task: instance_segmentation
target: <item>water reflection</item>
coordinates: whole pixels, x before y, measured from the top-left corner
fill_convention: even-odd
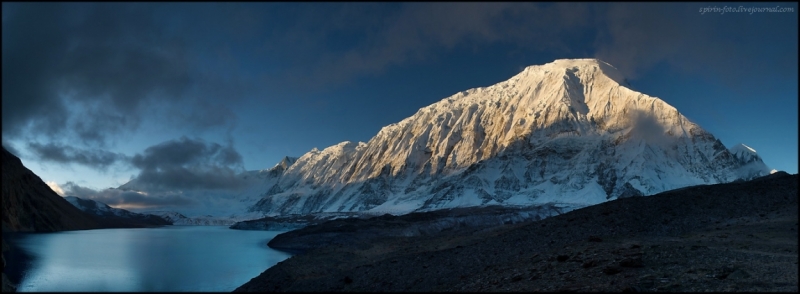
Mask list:
[[[231,291],[259,274],[269,267],[289,257],[288,253],[272,250],[264,245],[280,232],[230,230],[226,227],[192,226],[169,226],[161,228],[139,229],[114,229],[79,231],[39,234],[23,234],[14,236],[12,241],[34,257],[18,286],[18,291],[92,291],[97,292],[120,291]]]

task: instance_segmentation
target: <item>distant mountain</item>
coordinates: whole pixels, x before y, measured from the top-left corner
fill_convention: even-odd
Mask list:
[[[173,223],[159,216],[149,214],[144,214],[131,212],[123,209],[113,208],[103,203],[87,199],[83,199],[73,196],[66,196],[65,199],[71,204],[77,208],[96,217],[100,222],[109,227],[142,227],[170,225]]]
[[[344,142],[321,150],[314,149],[294,161],[283,161],[270,177],[261,182],[264,197],[249,209],[269,215],[306,214],[324,212],[371,211],[397,214],[446,208],[493,205],[522,206],[555,203],[578,206],[593,205],[613,199],[652,194],[681,187],[745,180],[768,174],[769,170],[752,148],[734,146],[730,151],[716,137],[688,119],[665,101],[629,89],[624,78],[613,66],[596,59],[563,60],[529,67],[510,79],[491,86],[464,91],[421,109],[408,118],[383,128],[367,143]]]
[[[78,209],[56,193],[36,175],[24,166],[20,159],[3,148],[2,171],[2,231],[7,232],[48,232],[68,230],[95,229],[105,227],[87,214]]]
[[[213,226],[229,226],[239,221],[243,219],[237,218],[225,218],[215,217],[210,215],[193,217],[188,217],[180,213],[172,211],[150,211],[148,213],[164,219],[170,222],[174,225],[190,225]]]

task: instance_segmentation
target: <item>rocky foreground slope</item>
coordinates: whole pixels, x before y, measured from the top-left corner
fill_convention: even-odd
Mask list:
[[[697,186],[670,191],[651,196],[620,199],[576,210],[539,221],[500,226],[493,230],[454,230],[433,235],[409,237],[356,238],[359,227],[350,228],[349,233],[337,232],[335,226],[326,231],[317,226],[311,226],[285,235],[309,240],[315,237],[340,240],[334,244],[320,242],[317,247],[283,261],[240,287],[236,291],[577,291],[798,291],[798,176],[780,172],[746,182]]]
[[[386,215],[369,218],[343,218],[330,221],[298,230],[287,232],[273,238],[267,245],[271,248],[296,252],[302,252],[317,248],[329,246],[344,246],[355,245],[359,248],[372,241],[390,237],[434,236],[446,234],[458,234],[492,229],[501,226],[535,221],[560,214],[567,209],[553,205],[544,205],[534,207],[514,208],[499,206],[458,208],[430,212],[414,213],[400,216]]]
[[[289,232],[271,241],[270,246],[274,248],[286,247],[296,251],[299,246],[307,249],[318,246],[323,242],[334,243],[346,240],[354,235],[370,235],[363,232],[367,230],[375,233],[369,238],[384,236],[407,236],[430,235],[449,230],[458,230],[466,228],[484,228],[495,227],[499,225],[517,223],[538,220],[565,212],[575,208],[570,206],[548,204],[525,207],[508,207],[497,205],[446,209],[429,212],[421,212],[408,214],[396,217],[390,214],[386,214],[382,216],[358,212],[313,214],[305,215],[293,215],[263,218],[235,223],[230,229],[251,230],[286,231],[295,230],[308,226],[314,226],[305,230]],[[308,233],[312,231],[327,231],[331,228],[336,228],[336,232],[348,232],[348,238],[333,234],[331,239]],[[280,244],[285,241],[290,244]],[[312,239],[305,240],[306,236]]]

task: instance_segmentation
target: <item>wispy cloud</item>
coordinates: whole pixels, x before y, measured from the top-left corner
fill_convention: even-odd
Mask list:
[[[279,23],[269,23],[272,30],[265,42],[266,54],[285,61],[292,66],[267,77],[268,81],[300,89],[329,86],[348,82],[360,77],[379,75],[392,68],[436,61],[456,48],[483,48],[492,44],[511,45],[510,50],[558,56],[562,58],[583,57],[597,57],[614,65],[630,78],[634,79],[662,64],[679,71],[714,76],[731,83],[750,77],[753,70],[764,71],[776,70],[788,74],[796,70],[796,53],[797,13],[749,15],[745,13],[720,15],[700,14],[698,9],[705,4],[689,5],[682,3],[613,3],[609,4],[519,3],[402,3],[380,4],[342,3],[310,4],[305,3],[285,12]],[[766,55],[746,44],[772,43],[776,54]],[[784,27],[786,30],[768,30],[767,27]],[[793,41],[794,46],[776,46]]]
[[[358,77],[380,74],[389,68],[424,62],[433,61],[457,46],[481,46],[494,43],[515,44],[523,49],[571,51],[562,35],[578,33],[578,29],[591,25],[590,8],[578,5],[519,3],[405,3],[381,4],[341,3],[309,4],[298,4],[301,9],[291,11],[287,17],[292,20],[284,24],[278,24],[266,44],[269,54],[291,61],[292,67],[268,78],[301,88],[340,84]]]
[[[598,11],[600,20],[595,47],[596,56],[614,65],[629,77],[634,78],[662,63],[680,71],[717,77],[733,86],[752,78],[753,72],[777,71],[787,75],[796,74],[797,55],[792,53],[797,51],[797,13],[773,13],[749,14],[745,13],[711,14],[700,14],[699,9],[709,4],[688,5],[684,3],[613,3]],[[774,44],[775,54],[764,55],[754,44],[762,48],[766,44]],[[769,29],[782,26],[781,30]]]
[[[127,161],[127,156],[121,154],[98,149],[80,149],[69,146],[56,143],[52,143],[42,144],[34,142],[28,143],[28,147],[39,160],[67,164],[74,163],[100,170],[104,170],[115,163]]]

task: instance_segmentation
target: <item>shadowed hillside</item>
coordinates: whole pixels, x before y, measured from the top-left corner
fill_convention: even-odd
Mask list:
[[[2,171],[2,207],[3,211],[2,226],[2,231],[39,232],[49,232],[67,230],[96,229],[102,227],[98,222],[69,203],[50,188],[38,176],[22,165],[21,160],[3,148]]]

